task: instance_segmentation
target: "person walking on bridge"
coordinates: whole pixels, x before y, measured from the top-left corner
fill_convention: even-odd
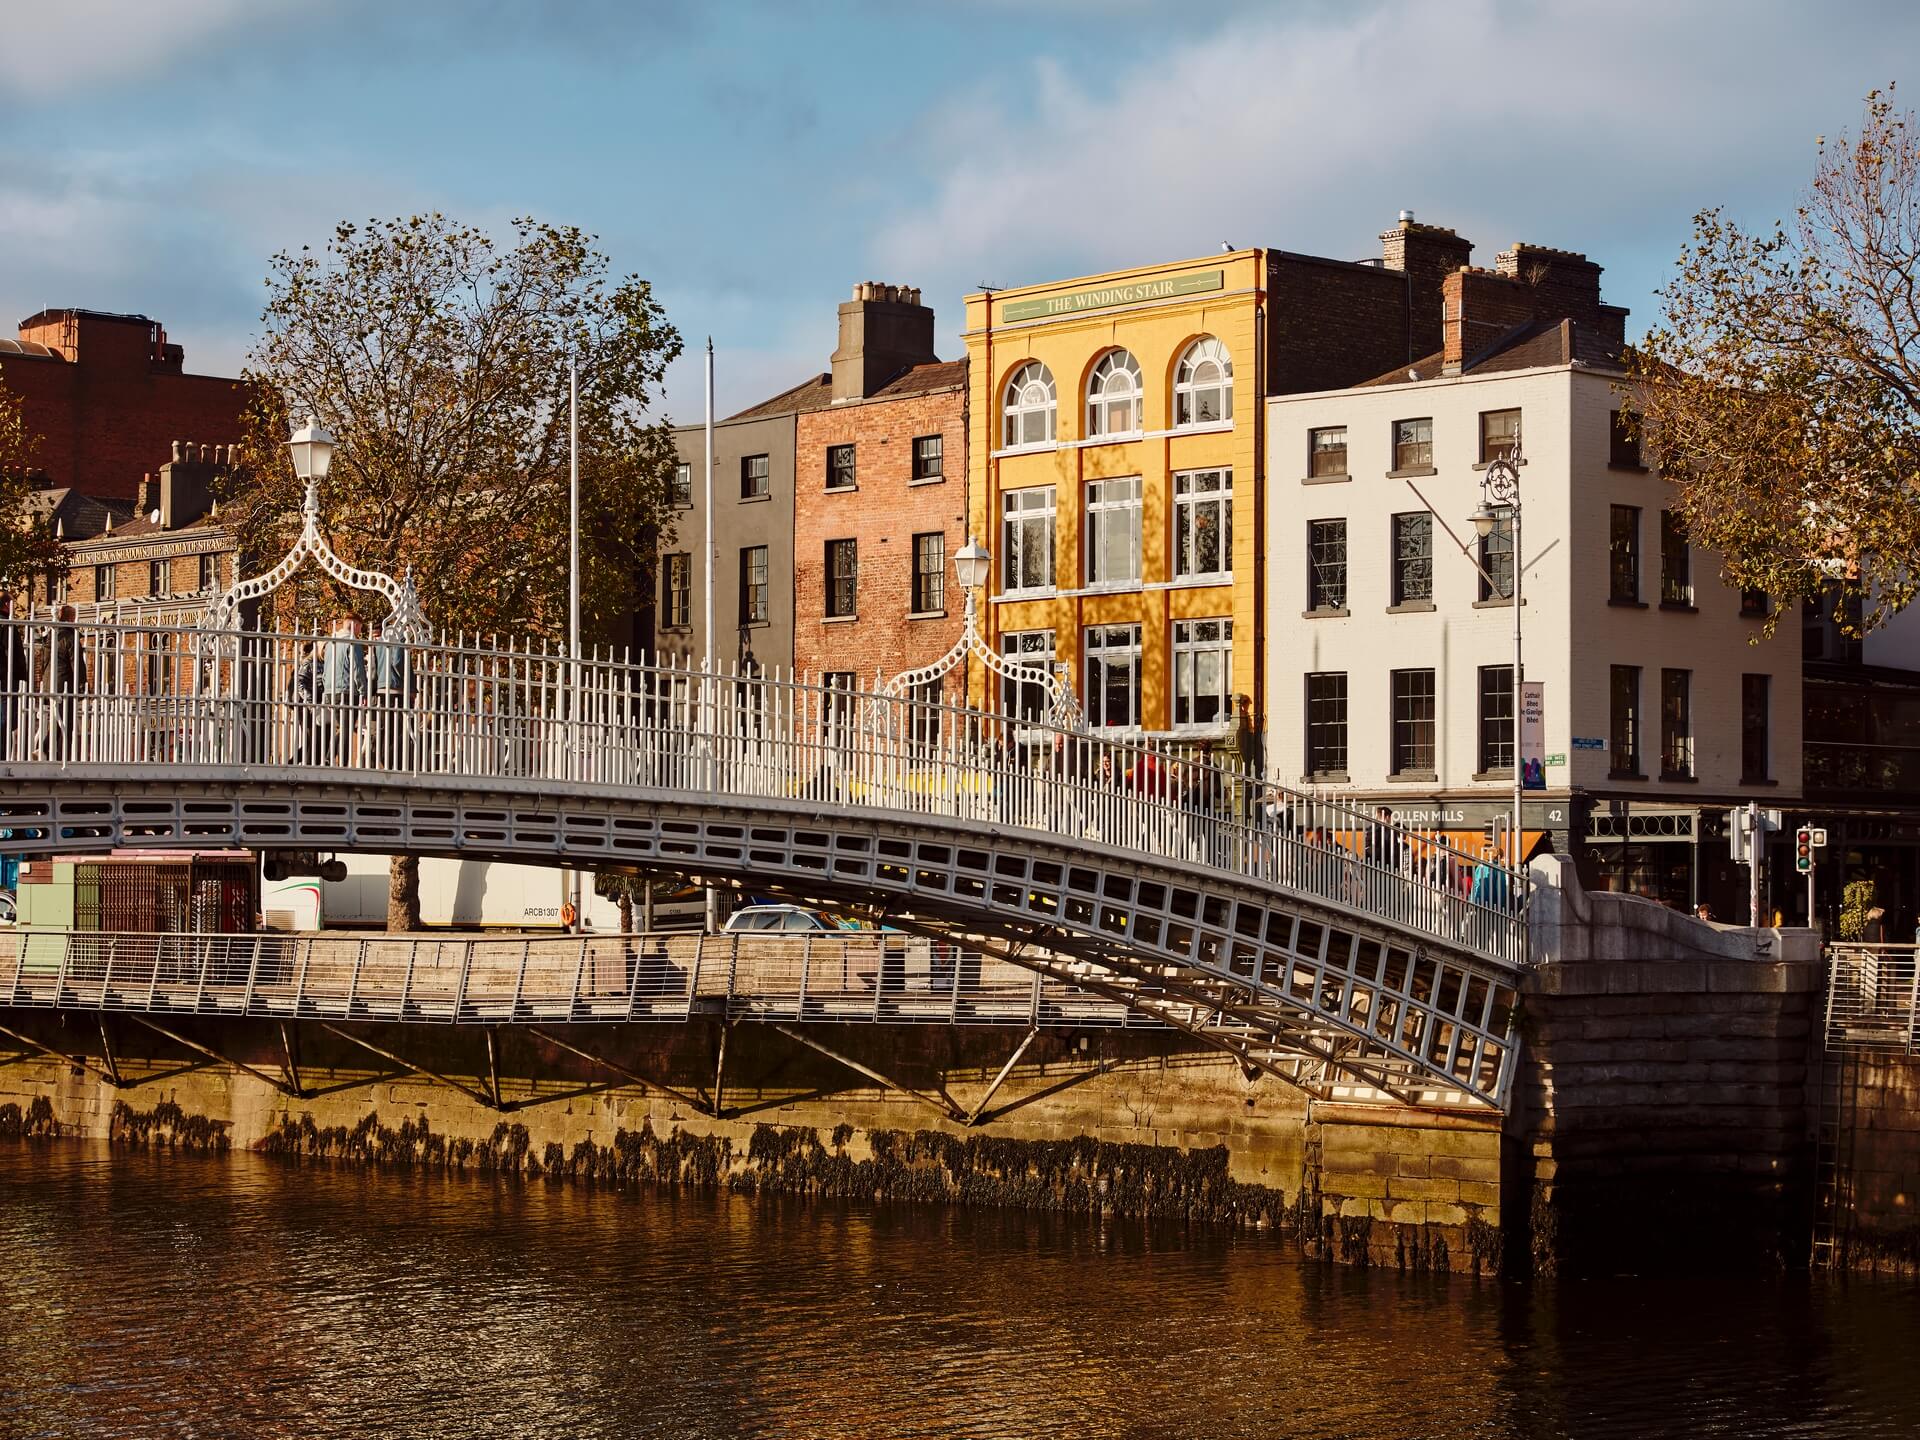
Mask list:
[[[49,626],[44,647],[34,657],[34,688],[46,708],[37,747],[43,759],[58,761],[71,758],[76,745],[77,697],[86,682],[86,669],[80,652],[81,638],[73,605],[62,603],[56,613],[55,622]]]
[[[359,718],[358,711],[367,694],[367,664],[365,648],[359,639],[361,630],[359,618],[349,615],[336,620],[323,651],[321,673],[322,741],[328,763],[351,766],[358,763],[354,742]]]

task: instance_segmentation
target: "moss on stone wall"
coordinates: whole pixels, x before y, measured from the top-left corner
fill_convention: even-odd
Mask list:
[[[10,1102],[0,1106],[0,1139],[32,1139],[57,1137],[61,1131],[47,1096],[38,1096],[31,1101],[24,1112],[18,1104]]]
[[[167,1147],[221,1154],[231,1148],[230,1122],[189,1114],[173,1102],[162,1102],[149,1111],[136,1111],[122,1100],[116,1100],[109,1121],[109,1143],[133,1146],[162,1145]]]

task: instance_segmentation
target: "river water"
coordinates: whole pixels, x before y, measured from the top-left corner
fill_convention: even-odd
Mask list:
[[[995,1212],[881,1208],[335,1168],[248,1156],[201,1157],[64,1142],[0,1144],[0,1436],[1192,1436],[1196,1437],[1911,1436],[1920,1433],[1920,1291],[1898,1284],[1644,1280],[1532,1286],[1324,1268],[1272,1237]]]

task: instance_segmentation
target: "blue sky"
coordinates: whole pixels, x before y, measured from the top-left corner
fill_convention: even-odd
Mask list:
[[[254,332],[270,253],[324,240],[336,220],[436,210],[496,228],[523,212],[595,231],[618,269],[649,277],[692,349],[715,336],[723,414],[827,366],[838,303],[861,278],[919,285],[939,312],[942,354],[958,353],[959,297],[981,281],[1015,284],[1208,252],[1224,240],[1360,258],[1404,205],[1475,240],[1480,264],[1516,238],[1585,251],[1606,267],[1604,291],[1644,325],[1695,210],[1714,203],[1756,222],[1790,211],[1813,163],[1815,137],[1855,126],[1862,95],[1920,52],[1920,6],[1902,3],[1548,3],[1155,5],[1127,0],[727,3],[456,0],[0,0],[0,326],[52,304],[141,311],[163,321],[200,372],[237,369]],[[690,359],[670,375],[666,408],[679,421],[699,418],[699,379]]]

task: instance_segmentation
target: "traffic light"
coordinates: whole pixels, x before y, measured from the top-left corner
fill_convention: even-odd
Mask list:
[[[1804,874],[1809,873],[1814,869],[1814,830],[1810,827],[1801,827],[1795,833],[1795,865],[1797,872]]]

